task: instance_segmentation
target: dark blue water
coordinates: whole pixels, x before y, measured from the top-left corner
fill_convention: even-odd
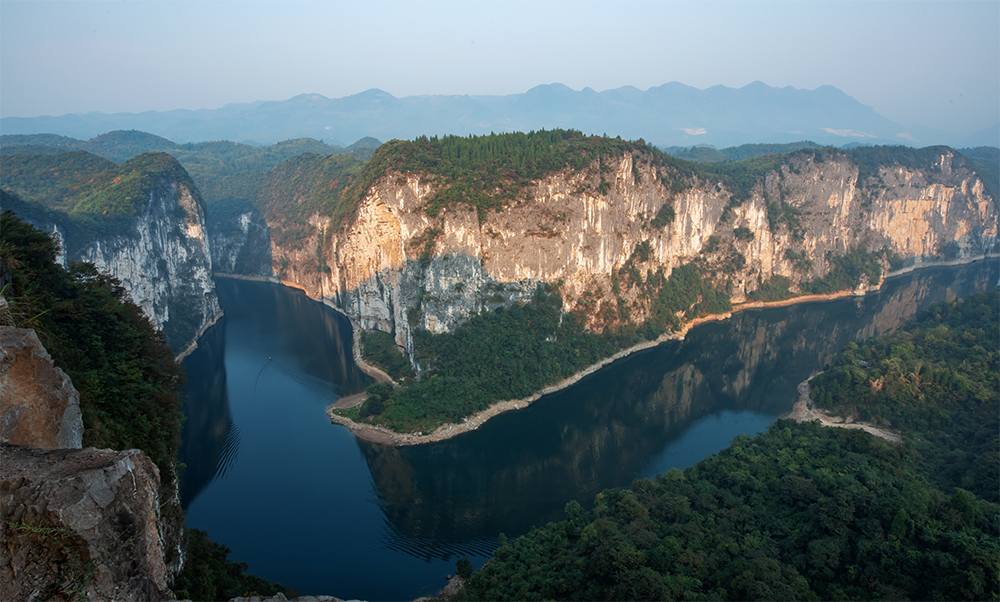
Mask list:
[[[629,485],[634,479],[686,467],[727,446],[736,435],[758,433],[793,405],[797,384],[824,366],[845,343],[885,334],[923,306],[997,285],[998,267],[995,261],[954,268],[923,270],[891,279],[880,293],[861,298],[738,313],[730,320],[698,326],[685,339],[632,355],[566,389],[542,399],[523,410],[499,415],[476,431],[436,444],[398,449],[357,440],[346,429],[330,424],[323,410],[339,397],[363,390],[369,381],[351,362],[349,324],[335,312],[296,291],[269,284],[223,279],[217,282],[226,317],[203,337],[198,350],[183,362],[188,375],[183,461],[188,464],[181,489],[189,526],[202,529],[232,549],[231,559],[249,564],[249,572],[297,589],[301,593],[376,600],[411,599],[439,591],[460,556],[468,555],[479,567],[494,549],[498,534],[519,535],[534,525],[561,518],[564,504],[574,498],[587,505],[602,488]]]

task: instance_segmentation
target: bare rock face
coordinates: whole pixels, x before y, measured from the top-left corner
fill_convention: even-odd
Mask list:
[[[668,187],[656,165],[639,155],[625,153],[604,174],[591,169],[553,173],[526,189],[525,198],[480,218],[473,209],[457,205],[432,218],[422,210],[437,188],[419,175],[388,173],[370,187],[348,227],[330,233],[322,216],[309,218],[317,233],[311,239],[284,246],[272,241],[275,273],[312,296],[331,300],[362,328],[395,332],[398,346],[411,349],[413,328],[447,332],[476,312],[528,298],[538,283],[559,283],[566,312],[586,305],[588,328],[604,328],[597,307],[627,305],[629,322],[640,323],[649,316],[651,302],[638,287],[617,289],[616,272],[627,267],[641,278],[660,270],[667,277],[677,267],[697,261],[737,303],[774,276],[788,277],[793,287],[825,276],[832,268],[829,259],[855,250],[895,252],[907,266],[984,256],[999,251],[997,202],[985,192],[983,182],[951,151],[943,148],[932,167],[922,169],[886,165],[860,183],[860,169],[846,153],[803,154],[767,174],[740,203],[722,182],[699,180],[679,193]],[[795,227],[773,214],[778,201],[795,215]],[[676,218],[658,228],[654,219],[667,204]]]
[[[0,441],[21,445],[30,445],[44,449],[67,448],[79,449],[82,445],[83,426],[78,394],[69,377],[56,366],[32,329],[0,327]]]
[[[213,270],[218,273],[262,277],[272,277],[272,266],[270,232],[267,223],[255,208],[234,215],[218,216],[213,214],[207,223],[212,259]]]
[[[84,239],[70,238],[65,235],[64,224],[27,220],[36,227],[52,233],[62,247],[58,260],[64,265],[77,261],[93,263],[100,272],[108,274],[119,280],[133,302],[140,307],[156,329],[163,331],[172,349],[178,353],[188,347],[207,326],[214,322],[221,310],[212,278],[212,250],[206,226],[203,205],[198,193],[185,183],[163,178],[153,188],[147,205],[141,213],[108,232]]]
[[[46,451],[31,447],[0,443],[0,560],[0,600],[20,600],[85,597],[92,600],[139,601],[174,600],[166,584],[166,573],[157,525],[159,474],[154,464],[139,450],[62,449]]]

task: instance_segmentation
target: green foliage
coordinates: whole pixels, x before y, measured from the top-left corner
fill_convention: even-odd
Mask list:
[[[736,240],[741,241],[749,241],[753,240],[755,236],[753,232],[748,227],[744,226],[740,226],[734,229],[734,235]]]
[[[731,204],[735,206],[749,199],[755,186],[762,183],[767,173],[779,170],[781,166],[788,162],[789,155],[765,155],[731,163],[724,163],[696,166],[696,172],[699,177],[709,182],[719,182],[728,190],[731,196]],[[723,218],[724,222],[729,218]]]
[[[810,141],[799,141],[801,142],[783,143],[768,143],[746,144],[734,147],[725,148],[721,151],[730,161],[741,161],[747,159],[763,156],[792,153],[799,150],[823,148],[819,145]]]
[[[703,247],[701,252],[704,254],[709,254],[713,253],[717,250],[719,246],[721,241],[718,237],[714,235],[710,235],[706,241]]]
[[[483,569],[474,574],[456,600],[613,600],[728,600],[788,600],[881,599],[889,596],[913,599],[971,598],[988,600],[1000,593],[996,567],[1000,559],[1000,549],[995,536],[999,507],[968,494],[948,494],[928,485],[911,452],[861,432],[779,420],[764,435],[737,437],[729,448],[683,472],[675,469],[656,478],[635,480],[630,490],[612,488],[597,495],[589,513],[580,508],[565,520],[539,527],[499,548]]]
[[[0,157],[0,164],[3,186],[15,192],[21,199],[38,203],[48,208],[66,212],[72,210],[81,199],[90,194],[92,190],[108,183],[112,178],[109,174],[117,167],[111,162],[83,151],[56,154],[36,155],[23,154]]]
[[[872,253],[859,248],[853,250],[842,256],[835,255],[831,252],[827,254],[826,258],[829,268],[827,275],[819,279],[801,284],[799,289],[806,294],[824,294],[853,289],[859,286],[865,276],[871,285],[877,284],[881,281],[882,269],[879,259],[887,257],[887,251]]]
[[[36,203],[48,209],[67,214],[68,237],[87,241],[98,234],[117,231],[123,221],[135,217],[147,208],[151,195],[158,190],[162,192],[167,185],[178,182],[186,186],[191,193],[197,197],[197,191],[192,180],[176,160],[164,153],[140,154],[119,166],[83,151],[75,151],[51,155],[10,155],[1,159],[4,186],[14,192],[25,201]]]
[[[524,198],[524,189],[530,182],[564,169],[579,170],[593,167],[596,161],[598,171],[603,168],[605,159],[620,157],[628,152],[643,158],[674,180],[683,179],[691,171],[683,164],[641,141],[630,142],[605,137],[587,136],[576,130],[536,131],[479,136],[431,138],[421,137],[413,141],[392,141],[381,146],[370,160],[363,179],[371,181],[390,170],[427,176],[438,185],[440,190],[426,200],[425,212],[434,218],[443,210],[463,204],[477,210],[482,221],[487,213]],[[603,194],[611,188],[603,179],[597,190]],[[634,176],[639,173],[636,165]]]
[[[452,333],[434,334],[424,330],[414,331],[415,357],[426,370],[418,381],[392,391],[384,400],[382,412],[372,412],[371,422],[385,425],[399,432],[432,430],[441,422],[452,422],[486,408],[495,401],[525,397],[584,368],[639,340],[635,331],[609,329],[602,335],[584,332],[580,315],[567,314],[560,320],[562,301],[558,292],[544,286],[539,288],[531,302],[480,314],[471,318]]]
[[[359,411],[360,417],[366,417],[381,414],[385,409],[385,402],[390,399],[394,392],[393,384],[386,382],[375,382],[366,389],[367,396]]]
[[[254,175],[248,182],[247,189],[252,190],[256,181],[259,185],[249,199],[275,228],[271,230],[275,241],[282,244],[301,240],[314,233],[314,228],[307,222],[310,216],[317,213],[331,218],[331,228],[335,229],[351,219],[361,197],[352,184],[361,172],[363,164],[355,158],[344,155],[325,155],[303,154],[289,159],[265,174]]]
[[[846,151],[859,169],[858,183],[860,187],[865,187],[870,185],[879,178],[879,169],[884,166],[902,166],[907,168],[929,172],[940,171],[939,158],[952,149],[941,146],[932,146],[918,149],[905,146],[865,146]]]
[[[1000,292],[978,294],[962,302],[955,301],[937,304],[887,337],[859,345],[849,345],[833,362],[832,368],[812,381],[812,397],[816,405],[841,415],[854,416],[901,430],[906,434],[908,444],[920,453],[921,465],[936,485],[945,489],[961,487],[984,499],[1000,503],[1000,457],[997,453],[1000,448],[1000,382],[998,342],[1000,338]]]
[[[138,307],[129,301],[125,290],[116,279],[101,274],[90,264],[73,264],[68,271],[55,263],[56,246],[49,236],[22,222],[7,210],[1,217],[0,273],[10,271],[13,282],[4,294],[20,313],[38,317],[30,323],[57,365],[69,375],[79,393],[85,431],[84,446],[120,449],[140,448],[155,462],[164,476],[172,475],[179,442],[180,411],[175,392],[182,385],[183,375],[161,333],[155,330]]]
[[[679,159],[696,163],[716,163],[725,162],[730,160],[724,152],[709,146],[693,146],[689,148],[685,147],[673,147],[664,149],[667,153]]]
[[[783,300],[796,295],[790,291],[791,281],[788,277],[780,275],[774,275],[768,281],[764,282],[755,290],[747,294],[748,300],[766,302]]]
[[[761,156],[790,153],[795,151],[805,149],[822,148],[815,143],[810,141],[797,142],[780,144],[770,143],[747,144],[717,150],[711,147],[697,146],[688,148],[682,147],[673,147],[664,149],[667,153],[680,159],[697,163],[715,163],[740,161]]]
[[[664,204],[658,211],[654,219],[649,223],[654,229],[659,229],[674,221],[676,215],[673,206],[669,204]]]
[[[473,573],[473,565],[467,556],[464,556],[458,560],[456,564],[456,574],[465,579],[469,579]]]
[[[787,249],[785,253],[785,258],[793,263],[795,269],[801,272],[809,272],[813,267],[813,261],[809,259],[807,254],[804,250],[797,252],[791,249]]]
[[[280,593],[296,597],[295,593],[278,584],[244,573],[248,567],[245,563],[235,563],[227,559],[232,550],[225,546],[212,542],[205,531],[194,529],[188,529],[188,537],[187,554],[183,570],[178,574],[173,585],[173,590],[178,599],[207,600],[226,600],[238,597],[260,596],[273,596]]]
[[[858,431],[780,420],[758,437],[738,436],[728,448],[684,471],[673,469],[655,479],[634,480],[631,490],[609,489],[597,495],[589,512],[575,501],[566,505],[566,520],[548,524],[502,546],[453,600],[564,599],[826,600],[831,599],[996,599],[1000,593],[1000,545],[996,538],[1000,517],[1000,455],[1000,374],[996,369],[1000,356],[1000,289],[958,302],[940,303],[884,339],[848,345],[830,370],[812,380],[813,399],[824,408],[892,425],[903,432],[904,446],[890,443]]]
[[[414,376],[412,366],[396,345],[393,336],[389,333],[378,331],[362,333],[362,354],[365,360],[383,370],[395,380]]]
[[[664,278],[661,270],[651,274],[647,281],[647,286],[658,289],[649,317],[644,326],[647,338],[653,339],[664,332],[678,328],[681,322],[680,315],[687,319],[709,314],[724,313],[731,309],[731,304],[726,293],[715,288],[709,278],[703,276],[702,270],[697,265],[689,264],[674,269],[668,278]]]
[[[983,182],[985,191],[994,201],[995,206],[1000,210],[1000,149],[993,147],[977,147],[968,149],[961,149],[961,153],[968,159],[969,166],[973,168]]]
[[[169,182],[179,182],[185,184],[191,194],[197,194],[197,190],[187,173],[173,157],[164,153],[147,153],[135,157],[115,168],[108,174],[110,181],[86,195],[70,210],[71,214],[98,216],[112,220],[135,217],[146,208],[155,189]]]

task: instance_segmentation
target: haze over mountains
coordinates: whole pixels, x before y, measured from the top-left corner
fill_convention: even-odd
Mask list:
[[[643,91],[630,86],[599,92],[586,88],[578,92],[560,84],[539,85],[521,94],[498,96],[413,96],[398,98],[377,88],[335,100],[316,94],[303,94],[287,100],[234,104],[217,109],[108,114],[96,112],[28,118],[10,117],[0,120],[0,130],[4,135],[49,133],[87,139],[112,130],[142,130],[182,143],[224,139],[263,145],[306,136],[343,146],[363,137],[411,139],[421,135],[462,135],[572,127],[588,134],[606,134],[627,139],[643,139],[660,147],[706,145],[721,147],[750,143],[808,141],[838,146],[855,142],[865,144],[948,145],[963,147],[1000,144],[1000,124],[971,136],[904,128],[830,85],[811,90],[772,87],[758,81],[738,89],[718,86],[702,90],[674,82]]]

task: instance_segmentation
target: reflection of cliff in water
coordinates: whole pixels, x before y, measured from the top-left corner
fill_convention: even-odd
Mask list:
[[[225,367],[225,317],[205,332],[199,340],[199,346],[182,364],[191,384],[185,390],[184,411],[186,418],[182,432],[181,458],[199,458],[198,462],[189,462],[182,473],[181,486],[181,498],[184,509],[217,474],[223,475],[236,459],[239,446],[239,430],[233,422],[230,412]]]
[[[370,380],[353,362],[351,326],[347,320],[330,308],[311,300],[302,293],[270,283],[221,278],[215,283],[226,316],[199,339],[199,346],[182,364],[189,376],[184,409],[187,418],[182,433],[181,457],[187,465],[182,480],[182,502],[185,508],[214,478],[222,478],[237,460],[240,440],[240,430],[231,417],[230,402],[238,409],[247,399],[231,399],[226,367],[226,347],[267,357],[261,368],[253,367],[252,397],[257,395],[257,384],[276,381],[295,385],[312,392],[326,403],[332,402],[340,395],[361,391]]]
[[[368,462],[387,518],[401,536],[412,539],[450,541],[493,538],[498,532],[523,533],[533,524],[559,518],[565,502],[573,498],[586,502],[605,487],[628,485],[649,460],[697,420],[718,410],[750,410],[775,417],[791,409],[798,383],[822,368],[848,342],[885,334],[929,303],[989,289],[998,281],[998,265],[992,261],[953,268],[926,269],[890,279],[879,293],[863,297],[738,313],[732,319],[696,327],[683,342],[671,342],[631,356],[563,391],[548,396],[523,410],[496,416],[477,431],[437,444],[398,448],[357,441]],[[730,441],[718,441],[719,450]]]

